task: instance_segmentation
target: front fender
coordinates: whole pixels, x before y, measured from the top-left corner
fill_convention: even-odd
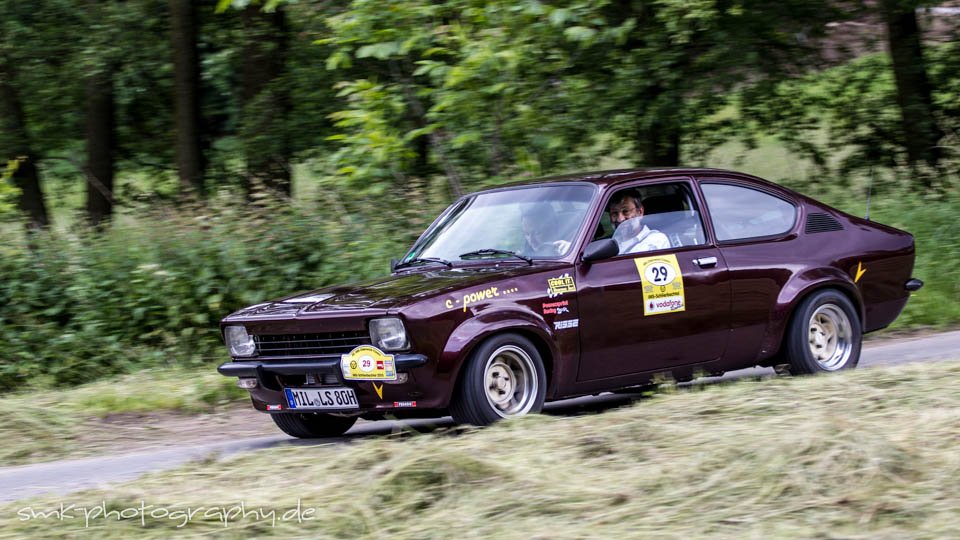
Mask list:
[[[552,331],[540,315],[528,310],[514,309],[479,314],[464,321],[452,332],[439,359],[437,366],[437,373],[442,373],[455,382],[466,359],[474,348],[487,337],[504,331],[515,330],[535,335],[548,348],[552,358],[557,358],[558,352]],[[450,388],[450,393],[446,398],[447,403],[455,388],[455,383]]]
[[[857,310],[861,323],[865,320],[864,306],[860,292],[850,276],[836,268],[825,267],[809,270],[792,276],[786,284],[782,287],[776,303],[771,310],[768,325],[762,341],[760,353],[760,359],[768,358],[779,350],[792,315],[800,302],[811,293],[817,290],[825,288],[836,288],[847,294]]]

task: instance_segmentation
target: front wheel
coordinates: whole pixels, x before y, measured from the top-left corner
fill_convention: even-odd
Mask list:
[[[815,293],[803,301],[797,310],[790,325],[786,350],[791,372],[799,374],[810,374],[824,372],[830,372],[853,368],[858,364],[862,341],[862,332],[859,317],[852,303],[845,295],[835,290],[824,290]]]
[[[542,360],[536,347],[525,337],[513,333],[497,335],[485,341],[470,355],[451,403],[450,412],[456,422],[482,426],[488,425],[502,418],[540,412],[543,406],[546,390],[546,376]]]
[[[357,416],[345,417],[321,413],[284,413],[270,415],[274,422],[282,431],[294,437],[301,438],[320,438],[340,436],[350,429],[357,420]]]

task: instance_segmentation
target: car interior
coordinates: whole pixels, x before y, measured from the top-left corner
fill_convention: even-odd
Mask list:
[[[700,216],[688,187],[684,184],[663,184],[627,189],[636,189],[641,193],[644,210],[643,223],[651,229],[659,231],[667,235],[672,247],[681,247],[705,244],[704,231]],[[594,236],[594,240],[612,237],[614,229],[608,215],[604,211]]]

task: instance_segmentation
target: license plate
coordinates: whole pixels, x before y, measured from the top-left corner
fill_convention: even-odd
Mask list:
[[[330,387],[326,388],[285,388],[284,390],[287,400],[288,409],[307,410],[333,410],[358,409],[359,405],[355,392],[352,388],[340,387]]]

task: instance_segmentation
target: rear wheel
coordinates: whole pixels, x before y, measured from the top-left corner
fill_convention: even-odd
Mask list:
[[[830,372],[853,368],[858,364],[862,341],[862,332],[859,317],[853,305],[847,297],[838,291],[831,289],[815,292],[802,302],[795,314],[789,329],[786,348],[791,373],[808,374],[823,372]]]
[[[543,406],[546,390],[546,376],[542,360],[536,348],[527,338],[513,333],[497,335],[485,341],[470,355],[450,407],[450,412],[456,422],[482,426],[488,425],[502,418],[540,412]]]
[[[337,416],[321,413],[285,413],[281,414],[271,414],[271,418],[282,431],[294,437],[301,438],[319,438],[340,436],[350,429],[357,420],[357,416],[347,417]]]

